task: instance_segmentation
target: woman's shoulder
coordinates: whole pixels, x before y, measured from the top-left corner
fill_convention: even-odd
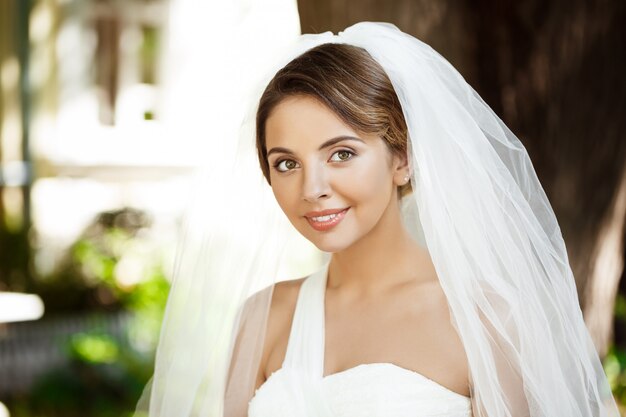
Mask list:
[[[272,297],[271,310],[295,307],[300,288],[306,277],[294,279],[291,280],[280,281],[274,284],[274,288]]]
[[[243,310],[248,310],[260,303],[267,303],[271,298],[271,310],[277,309],[288,308],[290,305],[295,304],[300,286],[306,277],[301,278],[276,282],[261,289],[248,296],[244,303]]]
[[[259,316],[262,309],[267,313],[267,334],[266,340],[272,340],[273,335],[289,322],[294,313],[300,287],[307,277],[305,277],[277,282],[267,286],[249,296],[245,301],[243,307],[243,319],[244,321],[251,316]],[[267,310],[269,303],[269,311]]]
[[[272,286],[272,294],[267,321],[263,352],[258,375],[257,387],[265,380],[270,373],[279,367],[285,354],[289,331],[294,314],[300,288],[306,277],[278,282]],[[268,368],[271,369],[268,373]]]
[[[294,279],[275,283],[271,299],[269,310],[267,330],[267,336],[268,342],[272,345],[281,334],[289,328],[294,314],[300,288],[306,277]]]

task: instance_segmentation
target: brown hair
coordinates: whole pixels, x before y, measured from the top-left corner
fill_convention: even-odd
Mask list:
[[[358,132],[378,135],[382,138],[392,153],[403,156],[407,156],[407,129],[401,106],[392,84],[384,70],[363,48],[345,44],[328,43],[320,45],[307,51],[290,62],[277,73],[267,86],[261,97],[256,117],[256,144],[259,161],[266,180],[270,183],[269,164],[266,156],[267,150],[266,145],[265,128],[266,122],[271,112],[280,101],[291,96],[306,95],[317,99],[341,118],[345,123]],[[409,183],[398,187],[398,195],[401,197],[411,192],[411,184]]]

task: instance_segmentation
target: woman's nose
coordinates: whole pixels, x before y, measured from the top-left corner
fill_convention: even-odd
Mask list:
[[[315,202],[322,198],[330,196],[330,187],[327,178],[326,173],[322,167],[318,166],[311,166],[308,168],[303,169],[303,173],[302,196],[303,200],[310,202]]]

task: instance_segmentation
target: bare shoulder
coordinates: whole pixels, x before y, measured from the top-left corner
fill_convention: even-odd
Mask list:
[[[268,286],[254,293],[247,298],[243,306],[244,313],[254,311],[254,307],[260,303],[267,303],[269,297],[271,298],[270,309],[270,316],[276,315],[276,313],[295,305],[300,285],[305,278],[291,280],[278,282]]]
[[[444,379],[447,385],[455,391],[467,396],[470,396],[467,356],[460,336],[455,328],[454,319],[447,297],[439,281],[431,284],[428,290],[430,295],[429,300],[428,312],[427,314],[434,325],[431,332],[433,336],[432,340],[436,351],[440,352],[441,358],[447,358],[439,364],[441,372],[445,375]]]
[[[279,312],[284,309],[290,309],[295,308],[295,306],[300,287],[306,277],[297,279],[277,282],[275,285],[270,309],[270,313]]]
[[[268,317],[262,358],[259,370],[258,385],[264,381],[270,374],[281,366],[286,352],[286,348],[300,288],[306,277],[297,279],[278,282],[274,286]]]
[[[228,372],[228,377],[225,395],[225,415],[242,415],[246,412],[241,407],[241,387],[249,387],[250,380],[249,367],[252,358],[258,359],[259,350],[257,345],[248,341],[257,339],[264,332],[263,350],[256,376],[255,387],[257,388],[266,380],[265,373],[268,355],[272,352],[277,339],[281,337],[281,330],[285,327],[286,319],[292,317],[297,297],[298,291],[303,279],[281,282],[268,286],[250,295],[244,302],[232,352],[233,352]],[[247,343],[241,342],[248,339]]]
[[[292,280],[279,282],[275,284],[274,291],[272,297],[268,319],[266,338],[266,346],[272,347],[277,338],[285,329],[285,327],[290,328],[300,288],[305,278],[300,278]]]

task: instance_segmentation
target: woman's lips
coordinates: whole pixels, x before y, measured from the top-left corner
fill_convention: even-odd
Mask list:
[[[317,231],[326,231],[336,226],[345,216],[350,207],[349,207],[333,214],[328,214],[325,216],[319,216],[317,221],[312,218],[318,216],[305,216],[310,225]],[[324,220],[320,220],[319,217],[324,217]]]

